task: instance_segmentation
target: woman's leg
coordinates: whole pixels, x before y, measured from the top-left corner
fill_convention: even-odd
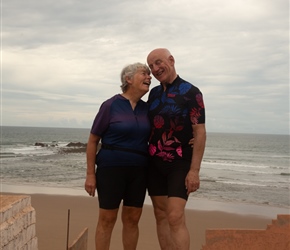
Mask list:
[[[100,207],[99,212],[99,217],[97,226],[96,230],[95,241],[96,250],[109,250],[111,237],[114,226],[117,218],[118,210],[119,209],[101,209]]]
[[[139,236],[139,229],[138,225],[142,212],[142,208],[135,207],[123,206],[122,214],[123,230],[123,244],[124,250],[134,250],[136,249]]]

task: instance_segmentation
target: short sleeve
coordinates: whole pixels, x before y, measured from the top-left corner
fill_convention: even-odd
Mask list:
[[[193,125],[202,124],[206,123],[205,122],[205,108],[203,99],[203,95],[198,88],[194,87],[188,92],[190,92],[189,105],[189,109],[190,119]]]
[[[91,133],[100,136],[101,138],[103,134],[107,129],[109,125],[110,119],[110,115],[111,103],[110,103],[107,101],[105,101],[100,107],[100,108],[95,118],[91,129]]]

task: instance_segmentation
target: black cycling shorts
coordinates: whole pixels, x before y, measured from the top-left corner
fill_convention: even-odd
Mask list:
[[[182,198],[186,200],[188,199],[187,190],[185,184],[185,179],[190,168],[190,161],[182,160],[176,160],[173,162],[165,162],[160,159],[155,158],[151,158],[149,163],[148,176],[148,192],[150,196],[159,196],[178,197]]]
[[[107,167],[97,168],[96,172],[97,194],[98,192],[99,207],[105,209],[114,209],[118,208],[122,200],[124,206],[137,207],[143,207],[146,191],[146,175],[147,167],[133,166],[119,166],[115,167]]]

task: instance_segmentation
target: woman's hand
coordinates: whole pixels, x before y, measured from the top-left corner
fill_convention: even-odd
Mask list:
[[[88,194],[93,197],[95,196],[96,184],[96,178],[95,174],[90,174],[92,175],[87,175],[86,178],[85,185],[85,189]]]

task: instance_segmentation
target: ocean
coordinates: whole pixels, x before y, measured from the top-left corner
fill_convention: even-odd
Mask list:
[[[290,198],[289,185],[290,175],[289,168],[290,162],[289,135],[241,134],[217,133],[208,132],[206,148],[200,172],[201,185],[199,190],[190,196],[196,198],[203,198],[214,201],[231,202],[288,208],[290,207]],[[1,126],[1,150],[0,154],[1,174],[1,183],[11,188],[15,185],[35,187],[67,188],[79,191],[83,190],[86,170],[86,158],[84,145],[87,141],[90,129],[61,128],[19,127]],[[68,147],[68,143],[81,143],[72,145],[76,147]]]

